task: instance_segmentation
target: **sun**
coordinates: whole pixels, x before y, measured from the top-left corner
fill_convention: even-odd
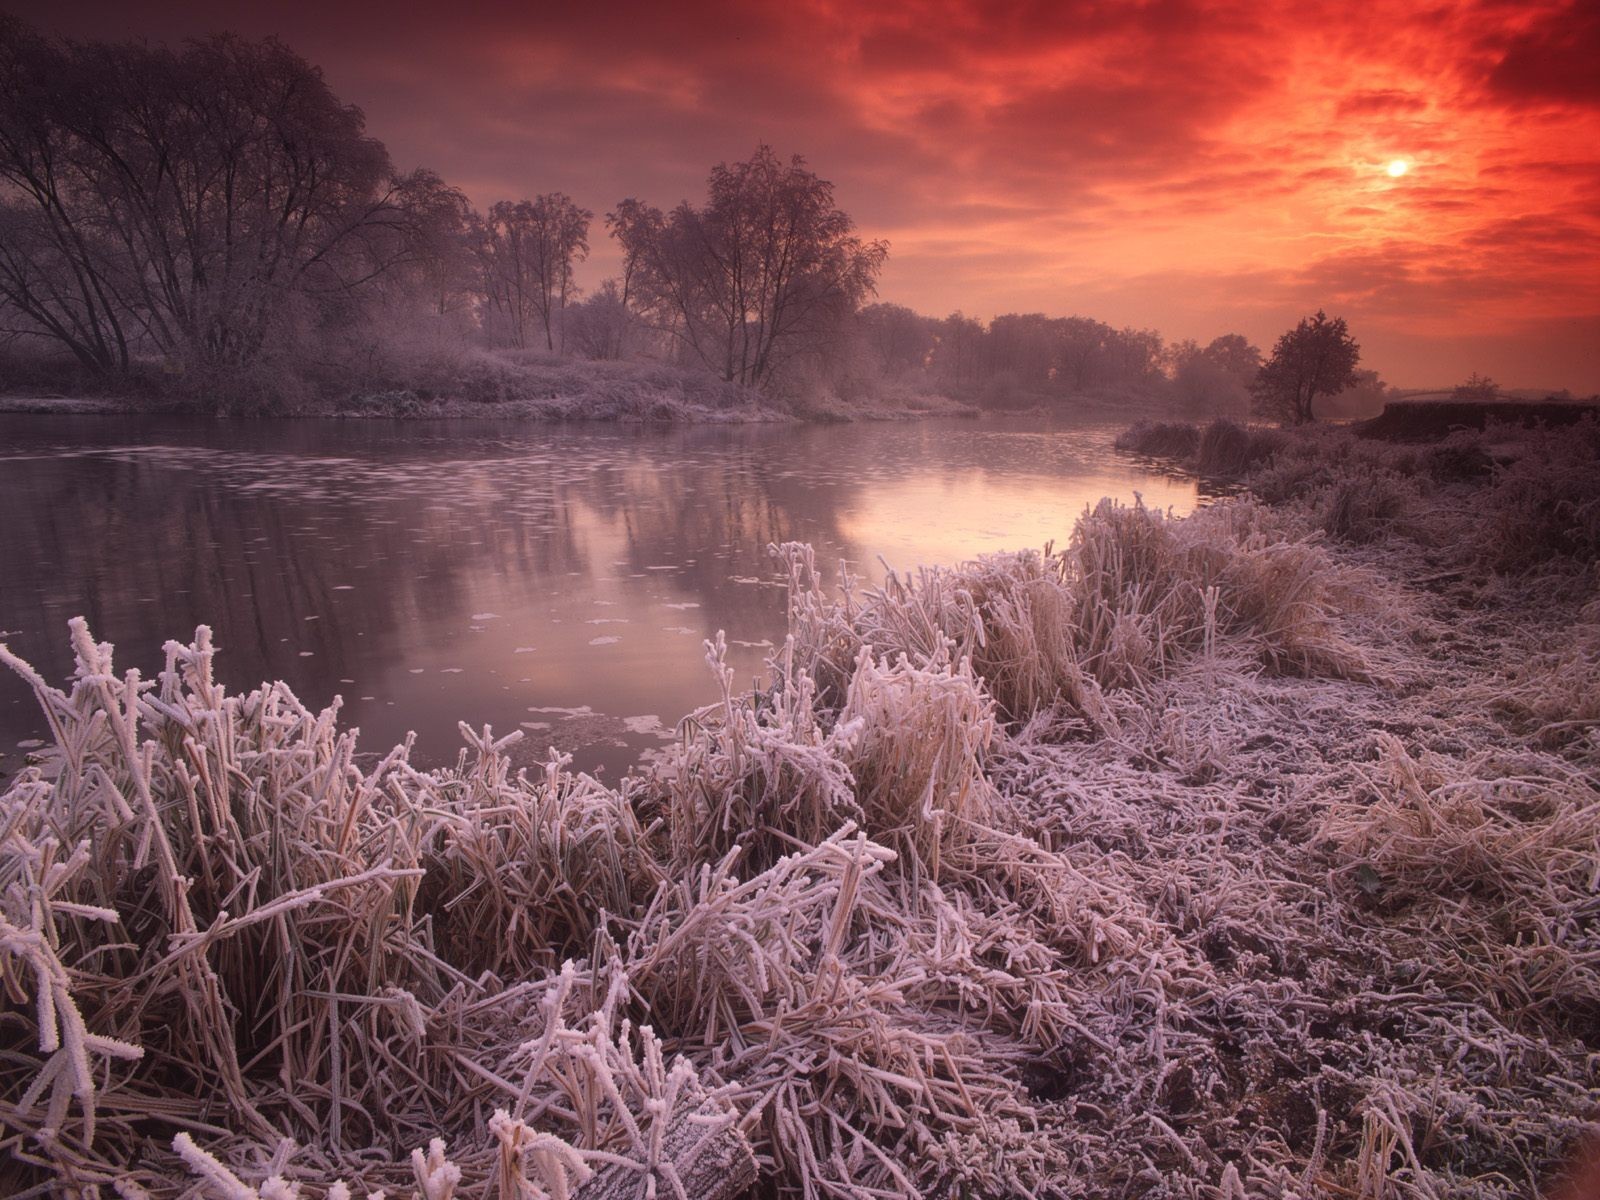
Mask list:
[[[1396,159],[1388,162],[1385,168],[1386,172],[1390,177],[1398,178],[1407,174],[1410,168],[1410,163],[1403,159]]]

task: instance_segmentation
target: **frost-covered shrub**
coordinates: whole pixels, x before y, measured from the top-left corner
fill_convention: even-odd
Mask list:
[[[1115,449],[1143,455],[1188,460],[1195,456],[1200,444],[1200,429],[1192,423],[1140,421],[1115,438]]]
[[[973,869],[967,854],[975,834],[997,822],[997,797],[983,770],[996,731],[995,706],[964,659],[954,665],[938,655],[926,666],[914,666],[903,658],[891,665],[864,648],[838,721],[848,733],[842,749],[869,836],[898,852],[901,869],[913,869],[939,880],[942,866]]]
[[[302,373],[301,364],[286,356],[261,358],[246,365],[224,367],[192,365],[180,375],[168,381],[166,390],[197,410],[225,416],[289,416],[305,411],[314,401],[314,390]]]
[[[1170,670],[1182,658],[1225,634],[1248,640],[1273,669],[1361,677],[1373,670],[1367,656],[1338,632],[1335,614],[1343,607],[1341,574],[1320,548],[1304,542],[1262,508],[1243,502],[1201,511],[1176,521],[1138,506],[1128,508],[1104,501],[1079,523],[1067,555],[1069,576],[1077,582],[1077,643],[1085,668],[1105,686],[1142,686]]]
[[[1372,471],[1353,478],[1346,478],[1329,488],[1320,506],[1320,526],[1329,535],[1345,542],[1364,544],[1389,536],[1401,527],[1416,496],[1415,490],[1397,475],[1381,471]]]
[[[1250,493],[1263,502],[1272,505],[1281,505],[1303,501],[1328,487],[1333,481],[1335,473],[1329,464],[1314,457],[1286,454],[1280,454],[1250,472],[1246,480]]]
[[[1600,759],[1600,739],[1592,735],[1600,725],[1600,599],[1591,601],[1557,643],[1517,662],[1505,678],[1496,681],[1491,701],[1494,708],[1510,717],[1515,727],[1534,736],[1541,744],[1588,745],[1591,759]]]
[[[882,590],[868,593],[859,603],[830,602],[822,594],[809,564],[791,569],[794,641],[788,651],[818,682],[820,699],[838,705],[851,667],[864,645],[926,664],[945,651],[968,661],[1007,719],[1016,721],[1056,704],[1095,724],[1103,717],[1103,690],[1146,687],[1220,635],[1245,636],[1273,668],[1364,676],[1371,668],[1364,654],[1335,632],[1334,614],[1341,606],[1341,574],[1318,548],[1301,542],[1290,526],[1259,507],[1241,502],[1174,520],[1137,504],[1128,507],[1106,500],[1080,518],[1067,549],[1048,557],[1035,553],[987,556],[971,563],[890,577]]]
[[[0,936],[0,970],[14,978],[18,957],[54,989],[40,994],[39,1020],[12,1025],[0,1077],[0,1119],[8,1129],[58,1129],[27,1151],[34,1171],[109,1182],[145,1147],[148,1112],[187,1127],[227,1128],[260,1145],[291,1137],[342,1162],[349,1147],[378,1146],[402,1161],[408,1147],[425,1144],[459,1089],[462,1056],[499,1064],[525,1036],[520,1025],[543,992],[503,992],[492,972],[514,980],[555,964],[561,943],[586,952],[602,911],[627,912],[660,879],[617,795],[552,766],[536,780],[508,772],[507,740],[472,734],[457,769],[415,772],[402,745],[366,769],[355,765],[355,733],[338,729],[337,710],[309,711],[280,682],[234,697],[215,683],[207,629],[190,646],[168,643],[166,668],[153,685],[113,670],[109,649],[74,621],[77,670],[70,691],[57,691],[0,647],[0,659],[31,683],[58,736],[50,770],[26,769],[0,799],[0,894],[27,901],[19,882],[42,867],[56,909],[32,901],[35,949]],[[107,1087],[89,1067],[94,1055],[123,1059]],[[57,1045],[85,1070],[62,1071]],[[70,845],[67,871],[49,866]],[[38,956],[41,936],[58,968]]]
[[[1520,457],[1497,473],[1485,500],[1486,516],[1481,543],[1484,556],[1495,570],[1513,572],[1560,560],[1591,563],[1600,557],[1600,451],[1592,431],[1581,428],[1543,435],[1526,445]]]
[[[1472,431],[1461,431],[1450,435],[1438,443],[1420,452],[1420,469],[1428,478],[1441,483],[1475,483],[1487,480],[1493,472],[1494,461],[1484,446],[1482,435]]]
[[[374,413],[399,417],[416,417],[425,415],[431,409],[428,401],[417,392],[409,389],[364,393],[353,398],[352,405],[357,412]]]
[[[1244,475],[1253,467],[1271,457],[1285,444],[1285,435],[1278,431],[1245,427],[1225,418],[1218,418],[1207,425],[1200,435],[1195,461],[1195,470],[1202,475],[1236,478]]]
[[[1591,970],[1600,950],[1580,913],[1593,906],[1593,882],[1600,870],[1600,807],[1592,787],[1580,781],[1527,776],[1529,764],[1487,753],[1465,764],[1433,753],[1414,758],[1392,735],[1380,734],[1378,763],[1363,772],[1366,794],[1331,807],[1321,832],[1336,842],[1346,869],[1363,869],[1418,952],[1428,954],[1443,977],[1522,1010],[1536,1010],[1557,1025],[1579,1026],[1600,1017],[1600,977]],[[1499,917],[1488,922],[1464,897],[1483,898],[1496,907]]]

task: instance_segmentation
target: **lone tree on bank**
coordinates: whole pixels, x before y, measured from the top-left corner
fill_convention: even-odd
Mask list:
[[[1314,405],[1318,397],[1334,396],[1354,384],[1356,367],[1360,358],[1359,346],[1350,335],[1344,318],[1329,319],[1320,308],[1312,318],[1303,318],[1294,329],[1280,336],[1269,359],[1263,364],[1250,388],[1255,414],[1298,425],[1316,421]]]
[[[865,242],[855,234],[852,219],[835,206],[833,185],[810,172],[799,155],[785,163],[765,144],[747,162],[717,165],[710,176],[707,203],[698,209],[685,201],[667,215],[634,199],[623,200],[606,220],[624,253],[624,296],[645,319],[674,338],[689,357],[732,382],[760,388],[772,383],[785,364],[807,350],[833,343],[844,325],[871,294],[888,249],[883,242]]]

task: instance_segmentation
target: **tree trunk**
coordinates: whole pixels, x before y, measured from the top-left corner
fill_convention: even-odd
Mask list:
[[[708,1099],[695,1111],[695,1116],[728,1122],[721,1128],[684,1118],[667,1131],[663,1139],[662,1159],[672,1164],[689,1200],[738,1200],[756,1183],[757,1169],[751,1145],[724,1108]],[[574,1193],[574,1200],[639,1200],[646,1195],[647,1173],[614,1164],[603,1168]],[[657,1172],[655,1194],[662,1200],[676,1196],[671,1184]]]

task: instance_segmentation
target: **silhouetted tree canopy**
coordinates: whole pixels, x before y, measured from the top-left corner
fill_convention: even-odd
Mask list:
[[[1305,318],[1279,338],[1269,359],[1262,365],[1251,388],[1256,413],[1289,424],[1303,424],[1316,420],[1315,400],[1341,392],[1356,383],[1356,368],[1360,358],[1359,346],[1350,335],[1344,318],[1328,318],[1321,308],[1311,318]]]
[[[1244,410],[1249,398],[1249,389],[1262,364],[1261,351],[1240,334],[1224,334],[1203,347],[1190,338],[1173,344],[1167,349],[1167,361],[1179,407],[1191,412]]]
[[[1466,381],[1453,389],[1452,398],[1457,399],[1485,401],[1492,401],[1498,398],[1500,389],[1498,384],[1491,378],[1473,372]]]
[[[1224,334],[1211,341],[1200,354],[1203,359],[1231,377],[1246,385],[1252,381],[1262,365],[1262,356],[1260,350],[1241,334]]]
[[[349,292],[434,250],[429,221],[459,218],[458,197],[430,172],[397,175],[381,142],[367,136],[361,111],[338,100],[318,70],[275,39],[253,42],[229,34],[197,39],[177,49],[140,43],[60,42],[45,38],[15,19],[0,15],[0,300],[12,327],[49,337],[95,371],[123,370],[140,350],[193,366],[237,366],[249,362],[326,300]]]
[[[857,323],[869,352],[877,368],[889,376],[918,370],[926,366],[937,340],[938,322],[902,305],[883,303],[874,303],[863,307],[858,314]]]
[[[801,156],[784,163],[764,144],[745,162],[718,165],[711,173],[706,203],[700,208],[684,202],[668,214],[632,199],[622,201],[607,220],[624,253],[626,295],[639,312],[678,341],[689,357],[731,381],[754,386],[766,385],[793,357],[834,337],[872,291],[888,249],[883,242],[865,242],[855,235],[852,219],[835,205],[833,185],[807,170]]]

